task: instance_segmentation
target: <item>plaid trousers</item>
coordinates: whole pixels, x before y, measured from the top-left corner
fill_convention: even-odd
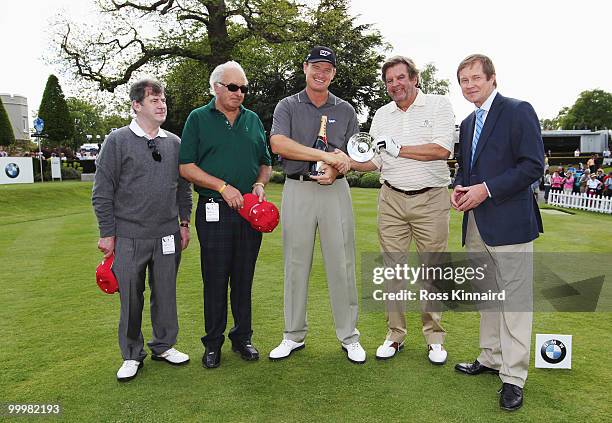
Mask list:
[[[228,334],[233,344],[250,343],[252,334],[251,303],[251,293],[255,266],[263,235],[252,228],[248,222],[221,200],[215,200],[219,205],[219,222],[206,222],[205,205],[210,199],[200,197],[196,213],[196,227],[201,251],[201,270],[203,282],[204,316],[206,335],[201,338],[203,345],[211,349],[219,349],[224,341],[224,334],[227,323],[227,294],[229,281],[231,307],[234,323]]]

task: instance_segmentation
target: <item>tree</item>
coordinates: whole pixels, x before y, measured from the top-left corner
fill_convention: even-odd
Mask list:
[[[437,79],[436,75],[437,67],[432,63],[428,63],[422,71],[419,72],[421,89],[424,93],[444,95],[448,94],[450,82],[446,79]],[[386,87],[382,80],[380,73],[379,73],[375,83],[371,88],[373,99],[369,105],[369,113],[367,119],[361,130],[368,131],[375,113],[379,108],[391,101],[387,93]]]
[[[540,119],[540,125],[543,130],[557,130],[561,127],[559,125],[559,121],[558,117],[556,117],[552,119]]]
[[[1,100],[0,103],[0,146],[8,146],[14,143],[15,141],[13,129],[11,124],[7,112]]]
[[[430,94],[434,94],[445,95],[449,93],[449,87],[450,83],[448,79],[437,79],[436,77],[437,67],[432,63],[428,63],[425,67],[420,73],[420,82],[421,88],[424,93]]]
[[[99,105],[85,99],[73,97],[68,97],[67,102],[70,113],[71,119],[74,123],[75,133],[71,145],[73,152],[77,150],[79,146],[88,141],[87,134],[92,136],[92,142],[96,142],[100,141],[114,129],[127,125],[130,120],[128,117],[122,116],[115,111],[109,111],[106,106]],[[96,137],[100,135],[100,140]]]
[[[579,96],[573,106],[561,110],[557,118],[562,129],[587,129],[594,130],[608,128],[612,128],[612,94],[596,88],[595,90],[583,91]]]
[[[105,134],[102,122],[103,107],[94,105],[85,100],[73,97],[68,97],[67,104],[69,109],[71,121],[74,122],[74,135],[70,146],[74,152],[78,147],[87,141],[87,135]]]
[[[50,75],[47,81],[37,116],[43,119],[45,123],[44,132],[49,136],[48,140],[50,145],[57,146],[72,138],[74,131],[74,122],[71,118],[67,103],[56,75]]]
[[[169,115],[164,127],[179,134],[189,111],[210,101],[208,79],[212,68],[230,59],[239,61],[246,70],[250,89],[244,104],[258,113],[268,130],[271,125],[274,108],[281,98],[302,89],[304,85],[302,66],[306,53],[315,44],[327,45],[335,49],[339,59],[338,74],[331,88],[334,93],[352,103],[358,111],[366,112],[378,94],[369,88],[376,79],[386,46],[379,32],[368,25],[356,25],[356,18],[349,16],[347,0],[323,0],[315,6],[307,7],[290,0],[187,0],[180,3],[172,0],[119,2],[104,0],[102,13],[112,19],[97,33],[79,30],[73,23],[66,22],[58,44],[65,68],[74,71],[78,77],[95,82],[100,90],[112,91],[129,81],[133,74],[152,66],[158,67],[157,76],[166,80]],[[145,38],[141,33],[144,26],[160,28],[158,32]]]
[[[103,117],[102,121],[102,125],[103,129],[101,133],[107,135],[113,130],[125,126],[129,124],[131,120],[131,118],[123,116],[119,114],[115,113],[110,113],[112,114],[107,114]]]
[[[248,40],[262,39],[269,43],[282,43],[294,39],[294,31],[301,26],[298,18],[300,6],[289,0],[182,0],[132,1],[100,0],[101,14],[107,19],[101,19],[96,29],[79,27],[65,20],[57,33],[61,57],[65,65],[81,77],[98,84],[100,89],[112,92],[119,86],[128,83],[133,73],[149,65],[169,65],[174,59],[193,59],[205,65],[208,70],[233,58],[233,51],[239,44]],[[157,34],[150,28],[158,28]]]

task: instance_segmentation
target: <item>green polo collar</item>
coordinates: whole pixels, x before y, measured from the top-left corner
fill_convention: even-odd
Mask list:
[[[220,113],[223,113],[217,109],[215,104],[216,98],[214,95],[211,100],[206,106],[208,108],[212,111],[216,111]],[[243,111],[247,109],[241,104],[240,107],[240,111],[239,115],[242,114]]]

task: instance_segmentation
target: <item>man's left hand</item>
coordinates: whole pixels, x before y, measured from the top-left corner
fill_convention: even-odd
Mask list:
[[[383,136],[379,136],[374,140],[375,146],[375,151],[380,154],[383,149],[390,155],[393,157],[398,157],[400,153],[401,148],[391,137]]]
[[[181,248],[182,250],[186,249],[189,243],[190,239],[190,229],[186,227],[180,227],[181,244]]]
[[[465,212],[473,209],[480,205],[484,200],[488,198],[488,192],[483,182],[479,184],[467,187],[456,187],[457,190],[465,193],[456,201],[458,205],[457,210]]]
[[[331,166],[323,163],[320,170],[323,174],[316,176],[311,176],[311,178],[317,182],[322,185],[331,185],[336,179],[338,174],[339,174],[338,170]]]
[[[263,187],[260,185],[256,185],[253,187],[252,194],[258,197],[259,202],[266,201],[266,199],[264,187]]]

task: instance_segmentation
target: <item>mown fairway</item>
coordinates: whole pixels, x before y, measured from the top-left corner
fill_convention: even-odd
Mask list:
[[[177,348],[192,355],[190,365],[178,368],[148,359],[137,379],[120,385],[114,375],[122,361],[116,341],[119,297],[103,294],[95,284],[94,270],[102,255],[96,250],[97,228],[90,201],[91,184],[66,182],[0,187],[0,336],[4,343],[0,349],[1,403],[62,404],[62,420],[83,422],[134,421],[265,421],[441,421],[610,421],[609,383],[612,373],[608,358],[612,345],[610,313],[535,313],[534,333],[564,333],[574,335],[573,367],[571,371],[534,370],[533,363],[525,391],[525,406],[513,415],[499,410],[497,389],[502,385],[496,376],[466,377],[452,370],[457,361],[473,360],[478,355],[478,316],[474,313],[446,313],[448,364],[437,368],[428,363],[418,314],[409,314],[409,335],[404,352],[391,361],[379,362],[374,359],[375,348],[383,341],[386,327],[382,313],[361,313],[359,327],[369,359],[363,367],[349,363],[335,338],[320,251],[316,251],[309,296],[309,332],[305,349],[283,362],[269,362],[266,354],[281,341],[283,326],[283,270],[280,228],[264,237],[253,289],[254,342],[263,356],[259,362],[245,363],[224,344],[221,368],[207,371],[201,365],[203,325],[202,285],[199,266],[199,250],[194,228],[192,243],[184,253],[178,284],[178,306],[181,329]],[[579,212],[572,216],[544,215],[546,234],[535,243],[537,251],[612,252],[612,217]],[[353,189],[359,253],[378,251],[376,224],[376,189]],[[452,212],[450,249],[460,250],[460,215]],[[280,205],[281,185],[269,185],[269,199]],[[150,336],[150,326],[145,306],[144,336]]]

